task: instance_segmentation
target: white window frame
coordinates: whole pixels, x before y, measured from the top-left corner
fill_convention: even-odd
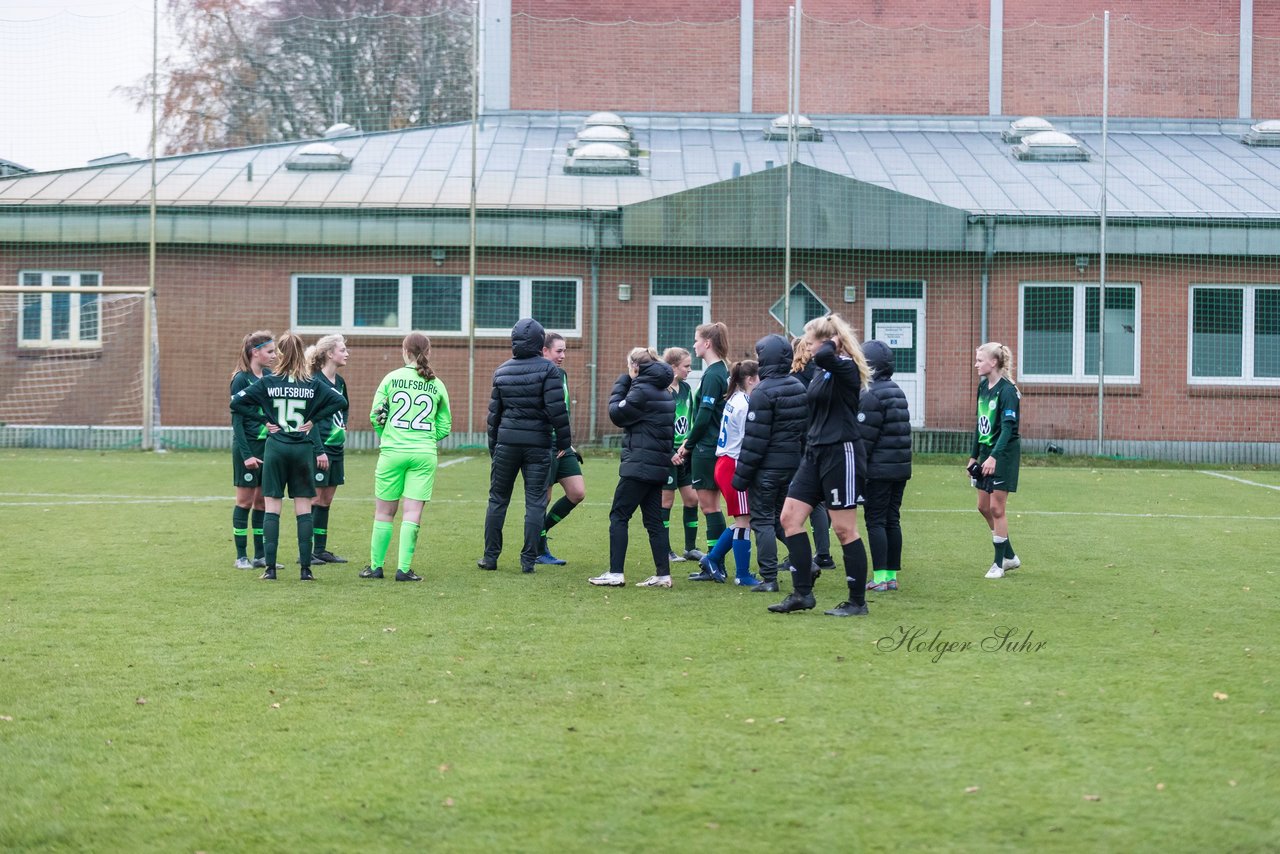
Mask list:
[[[1017,353],[1019,382],[1054,384],[1098,384],[1098,375],[1085,363],[1085,345],[1086,293],[1089,288],[1101,288],[1100,282],[1032,281],[1020,283],[1018,309],[1018,342]],[[1072,374],[1034,374],[1026,372],[1023,367],[1026,350],[1024,329],[1026,293],[1028,288],[1073,288],[1072,345]],[[1132,376],[1105,375],[1105,383],[1115,385],[1137,385],[1141,383],[1142,325],[1142,290],[1139,282],[1108,282],[1105,289],[1127,288],[1134,290],[1134,372]],[[1105,330],[1105,306],[1100,304],[1100,336]]]
[[[520,289],[520,301],[519,318],[533,317],[532,301],[532,285],[533,281],[546,282],[569,282],[575,284],[575,297],[574,326],[569,329],[548,327],[546,331],[555,331],[567,338],[580,338],[582,334],[582,293],[583,283],[581,278],[549,275],[518,276],[514,275],[485,275],[475,277],[480,281],[518,281]],[[511,326],[499,328],[488,328],[476,327],[475,334],[480,337],[509,337],[511,333]]]
[[[1280,378],[1270,377],[1255,378],[1254,373],[1255,349],[1254,330],[1255,320],[1256,290],[1280,290],[1280,283],[1271,284],[1223,283],[1194,283],[1189,286],[1187,296],[1187,352],[1186,359],[1188,384],[1200,386],[1280,386]],[[1196,290],[1243,290],[1242,323],[1242,377],[1198,377],[1193,375],[1194,341],[1194,294]]]
[[[291,274],[290,282],[291,327],[301,334],[325,334],[337,332],[353,338],[375,336],[403,335],[412,331],[412,287],[415,276],[446,275],[438,273],[391,274],[368,273],[303,272]],[[354,296],[356,279],[395,279],[399,284],[397,311],[399,322],[396,326],[355,326]],[[341,279],[340,323],[335,326],[313,326],[298,324],[298,281],[303,278]],[[572,282],[575,286],[575,326],[570,329],[554,329],[567,338],[580,338],[582,334],[583,296],[583,280],[577,277],[484,275],[477,279],[518,280],[521,284],[520,317],[532,316],[532,281]],[[471,334],[471,280],[469,276],[459,276],[461,283],[461,329],[437,329],[425,328],[418,330],[438,338],[463,338]],[[474,333],[479,337],[510,337],[511,327],[499,328],[477,328]]]
[[[24,292],[19,294],[17,333],[19,349],[102,349],[103,310],[103,295],[94,291],[103,286],[103,275],[101,271],[89,270],[47,270],[25,269],[18,272],[17,284],[22,287]],[[82,301],[79,296],[91,294],[98,297],[98,336],[92,339],[81,339],[80,313]],[[69,334],[68,339],[53,339],[53,295],[70,295]],[[22,338],[26,297],[40,295],[40,335],[38,339],[26,339]],[[65,276],[71,279],[69,286],[53,286],[52,281],[54,276]],[[25,278],[36,275],[41,276],[41,285],[26,285]],[[96,284],[88,286],[81,285],[85,276],[97,276]]]
[[[712,279],[708,276],[693,276],[665,275],[649,277],[649,323],[648,346],[657,348],[657,337],[658,311],[659,307],[697,307],[702,309],[702,325],[711,322],[711,307]],[[654,295],[654,279],[677,279],[680,278],[705,280],[707,286],[705,295],[698,296],[678,295]],[[700,368],[691,371],[686,381],[696,390],[704,370]],[[681,346],[689,351],[695,363],[699,360],[693,352],[693,341]]]
[[[797,279],[788,291],[786,299],[791,301],[793,292],[798,288],[802,288],[823,307],[823,312],[815,317],[821,317],[831,313],[832,309],[820,295],[802,279]],[[776,321],[781,328],[784,324],[783,317],[774,313],[774,309],[785,297],[778,297],[770,306],[768,313]],[[783,328],[783,335],[802,337],[804,325],[813,318],[806,318],[800,325],[799,333],[794,333],[790,330]],[[792,323],[796,322],[792,317]]]

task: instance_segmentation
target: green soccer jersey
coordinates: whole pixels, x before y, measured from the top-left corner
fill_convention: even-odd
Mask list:
[[[972,457],[977,458],[980,447],[984,446],[993,454],[999,453],[1019,439],[1018,426],[1020,415],[1020,394],[1015,386],[1006,378],[1002,377],[992,388],[988,388],[988,382],[985,377],[979,381],[977,393],[977,423]]]
[[[561,374],[566,413],[571,413],[571,404],[569,386],[567,378],[567,374],[563,369],[559,369]],[[554,446],[555,429],[551,428],[551,432]]]
[[[266,413],[267,420],[280,426],[281,430],[268,434],[267,443],[301,444],[309,442],[314,445],[316,454],[324,452],[320,431],[313,429],[305,433],[300,429],[308,422],[315,426],[346,405],[346,399],[327,384],[313,376],[303,380],[265,373],[261,379],[233,396],[230,405],[233,412],[244,416],[260,410]]]
[[[322,372],[316,374],[316,378],[327,385],[342,396],[348,403],[328,418],[316,424],[315,428],[319,434],[328,456],[342,456],[344,449],[346,432],[345,427],[349,413],[349,398],[344,378],[340,374],[336,374],[332,383]]]
[[[248,441],[262,442],[268,436],[267,421],[263,410],[259,409],[251,413],[243,414],[233,411],[231,415],[233,431],[233,441],[236,451],[242,459],[252,455]],[[230,386],[230,393],[233,397],[240,392],[257,382],[259,378],[249,371],[238,371],[233,377]],[[264,370],[263,376],[271,375],[269,370]]]
[[[675,402],[675,429],[673,450],[678,449],[688,436],[692,423],[693,409],[692,390],[687,382],[680,381],[673,395]]]
[[[728,389],[728,370],[723,360],[705,368],[696,398],[693,422],[686,441],[692,449],[707,455],[714,454]]]
[[[435,455],[438,443],[451,433],[451,413],[447,391],[439,377],[424,381],[412,367],[404,367],[393,371],[384,377],[374,396],[370,419],[381,438],[381,449],[408,453],[425,452]],[[378,424],[380,410],[385,411],[385,424]]]

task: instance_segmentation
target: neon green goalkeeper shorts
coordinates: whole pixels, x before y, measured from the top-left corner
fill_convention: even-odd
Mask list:
[[[437,464],[437,455],[433,452],[401,453],[384,451],[379,456],[375,473],[375,496],[378,500],[397,501],[403,498],[424,501],[431,501]]]

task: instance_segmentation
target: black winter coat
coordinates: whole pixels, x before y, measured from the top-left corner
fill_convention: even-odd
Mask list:
[[[609,413],[611,421],[624,430],[619,475],[650,483],[666,483],[673,453],[675,402],[669,388],[674,378],[672,368],[663,362],[652,362],[642,366],[636,379],[625,373],[615,382],[610,398]]]
[[[894,370],[894,356],[891,348],[883,342],[872,340],[863,345],[864,354],[874,377],[868,388],[860,395],[858,422],[867,456],[866,476],[873,480],[905,481],[911,478],[912,440],[908,402],[904,392],[891,378]]]
[[[732,484],[734,489],[744,491],[750,489],[759,472],[766,470],[795,471],[800,464],[808,422],[805,385],[797,377],[789,373],[793,354],[791,346],[782,336],[774,334],[761,339],[755,344],[761,381],[750,394],[745,430]]]
[[[535,319],[527,318],[519,321],[512,331],[512,358],[498,367],[493,376],[493,386],[488,415],[488,444],[491,455],[497,443],[518,446],[551,447],[553,440],[558,450],[568,450],[573,443],[564,392],[562,371],[542,355],[545,334],[543,328]]]
[[[827,341],[817,348],[811,359],[817,367],[816,373],[806,390],[810,418],[807,440],[810,447],[839,444],[850,441],[861,444],[861,435],[858,428],[857,405],[862,389],[858,367],[852,359],[838,357],[834,342]]]

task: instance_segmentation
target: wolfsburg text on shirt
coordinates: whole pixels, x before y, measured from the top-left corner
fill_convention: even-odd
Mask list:
[[[314,398],[316,393],[314,388],[308,386],[304,387],[294,386],[269,386],[266,391],[270,397],[305,398]]]
[[[388,388],[401,389],[407,389],[429,391],[436,391],[433,381],[418,379],[405,379],[397,378],[391,380],[388,384]]]

